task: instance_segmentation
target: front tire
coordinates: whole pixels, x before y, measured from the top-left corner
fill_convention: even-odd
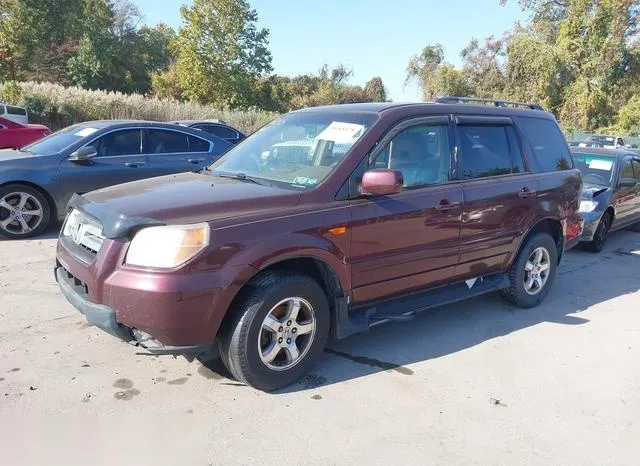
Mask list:
[[[46,229],[50,221],[51,213],[51,208],[47,199],[39,190],[23,184],[9,184],[0,188],[0,236],[9,239],[24,239],[39,235]]]
[[[550,234],[542,232],[533,235],[523,244],[509,272],[510,286],[502,292],[504,298],[519,307],[524,308],[531,308],[540,303],[548,294],[555,279],[558,263],[558,255],[557,246]]]
[[[330,309],[325,293],[316,281],[307,276],[295,273],[265,272],[251,281],[234,304],[220,331],[218,342],[221,358],[226,367],[237,380],[263,391],[272,391],[290,385],[307,373],[323,351],[328,337],[330,322]]]
[[[598,225],[594,234],[593,240],[584,244],[584,249],[593,252],[598,253],[602,251],[604,247],[611,224],[611,217],[609,213],[605,213],[602,217]]]

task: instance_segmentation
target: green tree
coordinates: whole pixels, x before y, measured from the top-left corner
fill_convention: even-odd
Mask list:
[[[268,40],[268,29],[258,29],[256,25],[258,18],[256,11],[251,9],[245,0],[195,0],[192,7],[183,6],[180,13],[186,25],[179,30],[178,35],[172,46],[175,56],[175,70],[183,96],[189,99],[225,107],[246,107],[251,105],[252,86],[256,78],[271,71],[271,54],[267,48]]]
[[[383,82],[381,78],[376,76],[367,82],[364,89],[364,92],[366,99],[372,102],[383,102],[387,100],[387,95],[385,87]]]

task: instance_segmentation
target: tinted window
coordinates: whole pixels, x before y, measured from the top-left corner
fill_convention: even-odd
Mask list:
[[[573,168],[573,164],[564,138],[557,124],[554,120],[526,117],[519,117],[518,120],[533,152],[533,162],[537,171],[542,172],[550,172],[560,170],[565,170]]]
[[[505,126],[470,126],[464,125],[457,127],[459,140],[458,149],[459,168],[462,178],[469,179],[508,174],[511,173],[511,161]]]
[[[619,138],[617,140],[617,145],[624,146],[625,143],[624,143],[623,139]]]
[[[189,151],[192,152],[209,152],[210,142],[200,138],[188,135]]]
[[[209,125],[206,131],[219,137],[226,139],[237,139],[238,133],[231,129],[223,126],[215,125]]]
[[[18,115],[23,115],[21,116],[27,115],[27,113],[25,109],[17,107],[10,106],[6,106],[7,114]]]
[[[526,170],[524,164],[522,152],[519,142],[516,136],[514,128],[511,126],[506,126],[505,129],[507,135],[512,165],[512,173],[524,173]]]
[[[147,130],[147,135],[144,152],[150,154],[163,154],[172,153],[189,152],[188,140],[186,134],[181,132],[164,130],[154,130]]]
[[[401,171],[403,175],[405,188],[411,188],[445,182],[449,180],[450,152],[448,126],[444,124],[432,124],[411,127],[402,131],[395,136],[376,157],[371,163],[370,168],[389,168]]]
[[[640,161],[635,159],[633,161],[633,166],[635,174],[635,178],[640,181]]]
[[[621,178],[626,179],[633,179],[635,178],[631,160],[629,159],[625,159],[623,163],[621,174]]]
[[[141,142],[141,131],[138,129],[127,129],[123,130],[114,131],[103,136],[94,141],[88,145],[95,147],[98,156],[110,156],[133,155],[140,154]]]

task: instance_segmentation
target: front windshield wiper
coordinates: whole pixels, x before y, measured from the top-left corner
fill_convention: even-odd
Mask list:
[[[223,172],[212,172],[213,175],[223,178],[231,178],[262,185],[263,183],[252,177],[248,176],[242,172],[233,173]]]

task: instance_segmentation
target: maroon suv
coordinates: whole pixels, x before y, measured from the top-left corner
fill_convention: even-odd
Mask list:
[[[64,295],[91,323],[113,335],[157,353],[196,355],[216,345],[227,368],[237,379],[262,390],[273,390],[291,383],[307,372],[322,352],[328,337],[342,338],[385,320],[404,320],[427,308],[497,290],[518,307],[534,307],[549,293],[563,252],[577,241],[583,225],[577,212],[583,184],[555,118],[534,105],[495,102],[473,105],[465,99],[449,98],[428,104],[358,104],[312,108],[286,114],[249,137],[204,171],[143,180],[74,197],[57,247],[56,278]]]

